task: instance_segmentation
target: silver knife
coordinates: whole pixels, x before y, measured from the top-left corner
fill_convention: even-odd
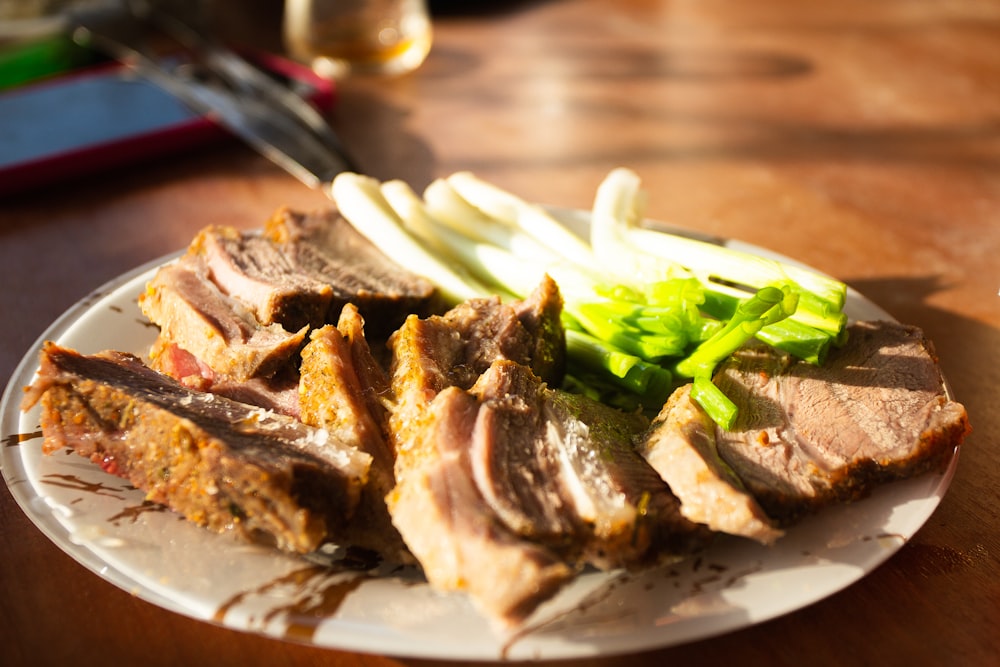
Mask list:
[[[336,175],[345,171],[359,171],[334,132],[309,103],[234,52],[206,39],[177,20],[161,15],[142,15],[132,7],[124,6],[75,14],[73,36],[76,41],[104,52],[127,65],[140,75],[169,92],[197,112],[204,114],[242,139],[263,155],[313,189],[327,187]],[[164,37],[179,43],[192,57],[158,56],[149,46],[150,41]]]

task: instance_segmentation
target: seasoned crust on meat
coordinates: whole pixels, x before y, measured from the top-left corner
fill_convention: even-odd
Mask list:
[[[41,402],[41,421],[47,453],[67,446],[102,466],[107,471],[126,478],[150,500],[163,504],[192,521],[217,532],[236,532],[251,540],[306,554],[332,538],[354,512],[372,460],[369,455],[330,439],[328,433],[292,419],[207,393],[193,391],[145,366],[138,358],[118,351],[86,356],[48,342],[42,351],[39,377],[25,396],[24,409]]]

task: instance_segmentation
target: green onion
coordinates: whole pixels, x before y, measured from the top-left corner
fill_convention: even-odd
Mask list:
[[[753,339],[819,365],[832,346],[842,344],[845,334],[845,284],[818,273],[786,262],[764,258],[721,245],[642,227],[645,198],[638,176],[623,167],[610,172],[596,191],[588,239],[580,237],[540,206],[525,201],[464,171],[430,183],[421,197],[400,180],[383,183],[355,174],[340,174],[332,186],[335,201],[346,219],[399,264],[432,280],[451,301],[495,293],[507,298],[526,298],[547,273],[558,285],[563,298],[569,368],[567,388],[590,382],[603,401],[616,405],[638,405],[656,411],[680,382],[692,382],[692,396],[722,428],[731,428],[739,409],[711,382],[715,370],[722,361]]]

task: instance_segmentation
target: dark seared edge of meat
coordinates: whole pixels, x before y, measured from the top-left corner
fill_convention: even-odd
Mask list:
[[[138,358],[115,351],[87,357],[48,342],[42,351],[39,378],[25,396],[24,409],[41,400],[46,452],[68,446],[98,463],[107,471],[125,477],[152,500],[166,505],[192,521],[218,532],[234,531],[252,540],[271,544],[288,551],[309,552],[333,537],[353,513],[370,465],[370,456],[329,439],[327,433],[291,419],[216,396],[192,391],[143,365]]]
[[[383,340],[402,323],[407,314],[414,313],[425,316],[443,309],[432,283],[395,263],[359,233],[334,209],[306,213],[280,208],[266,223],[263,236],[275,245],[295,273],[330,286],[332,293],[324,321],[312,324],[336,323],[344,304],[353,303],[366,321],[366,330],[370,338]]]

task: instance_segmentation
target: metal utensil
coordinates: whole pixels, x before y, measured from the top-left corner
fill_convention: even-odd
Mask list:
[[[274,79],[241,56],[187,24],[145,3],[128,1],[122,3],[73,15],[74,40],[104,52],[129,66],[138,74],[163,88],[195,110],[208,116],[241,138],[266,157],[312,188],[328,184],[339,172],[359,170],[330,126],[306,100]],[[168,56],[161,56],[150,44],[169,42]]]

